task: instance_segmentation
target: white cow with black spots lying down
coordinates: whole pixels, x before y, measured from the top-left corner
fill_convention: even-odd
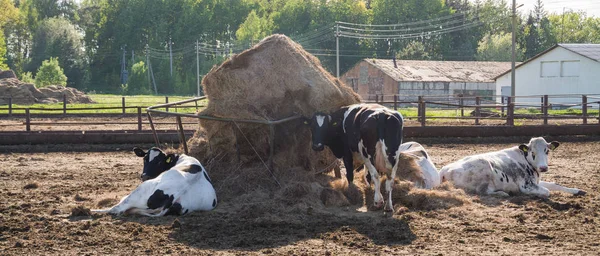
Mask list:
[[[205,169],[196,158],[182,154],[166,154],[158,148],[152,148],[146,152],[137,147],[133,149],[137,156],[144,157],[144,167],[141,177],[143,182],[135,190],[125,197],[116,205],[108,209],[98,210],[91,210],[98,213],[108,213],[117,215],[124,214],[139,214],[149,216],[182,215],[192,211],[205,211],[212,210],[217,205],[216,193]]]
[[[498,151],[466,157],[458,161],[443,167],[439,173],[443,181],[450,181],[457,187],[480,194],[491,195],[508,196],[508,193],[518,193],[529,194],[545,198],[549,196],[550,190],[567,192],[576,195],[586,195],[585,191],[574,188],[569,188],[550,182],[545,182],[540,180],[540,173],[548,172],[548,152],[558,147],[559,143],[555,141],[548,143],[541,137],[536,138],[532,138],[529,143]]]

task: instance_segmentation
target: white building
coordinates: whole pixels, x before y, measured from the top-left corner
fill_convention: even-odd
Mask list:
[[[550,96],[550,103],[554,104],[561,103],[567,104],[580,103],[582,95],[600,94],[600,44],[559,44],[547,50],[516,66],[515,73],[515,94],[517,103],[531,102],[539,103],[540,95],[558,95],[556,96]],[[496,95],[511,96],[511,74],[510,69],[495,78],[496,82]],[[519,98],[519,96],[532,96],[537,94],[537,97],[525,98]],[[596,99],[588,101],[598,101]],[[499,96],[497,100],[501,100]]]

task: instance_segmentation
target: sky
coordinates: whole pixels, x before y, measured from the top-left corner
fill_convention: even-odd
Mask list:
[[[565,11],[571,10],[576,11],[580,10],[584,10],[588,15],[592,15],[596,17],[600,17],[600,0],[542,0],[543,5],[545,10],[549,13],[556,13],[561,14],[563,11],[563,7]],[[523,3],[523,6],[518,9],[521,13],[526,14],[533,9],[535,4],[538,0],[516,0],[517,6]],[[506,0],[509,6],[513,5],[512,4],[512,0]]]

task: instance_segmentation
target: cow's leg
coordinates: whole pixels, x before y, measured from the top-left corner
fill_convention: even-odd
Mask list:
[[[345,168],[346,168],[346,176],[349,184],[353,183],[354,168],[353,167],[353,158],[352,154],[348,149],[344,155],[343,159]]]
[[[374,184],[374,204],[375,208],[381,208],[384,204],[384,199],[382,194],[381,193],[381,183],[380,178],[378,172],[373,164],[367,159],[365,162],[365,166],[366,166],[372,178],[372,180]]]
[[[539,185],[551,191],[560,191],[568,193],[575,195],[585,195],[586,193],[585,191],[578,189],[574,188],[570,188],[562,186],[553,182],[551,182],[539,181]]]
[[[392,171],[391,175],[387,175],[386,182],[386,191],[388,199],[384,208],[384,211],[393,211],[392,195],[392,191],[393,185],[395,178],[396,168],[392,168],[395,170],[393,171]]]
[[[550,191],[546,188],[542,186],[534,185],[526,188],[522,188],[521,191],[521,192],[525,194],[532,195],[542,198],[548,198],[550,194]]]

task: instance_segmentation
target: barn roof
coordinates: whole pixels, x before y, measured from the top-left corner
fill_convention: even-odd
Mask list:
[[[397,81],[412,81],[435,82],[494,82],[494,77],[511,68],[511,62],[488,62],[466,61],[431,61],[409,60],[397,60],[397,69],[394,65],[393,60],[389,59],[365,59],[365,61],[376,67]]]

